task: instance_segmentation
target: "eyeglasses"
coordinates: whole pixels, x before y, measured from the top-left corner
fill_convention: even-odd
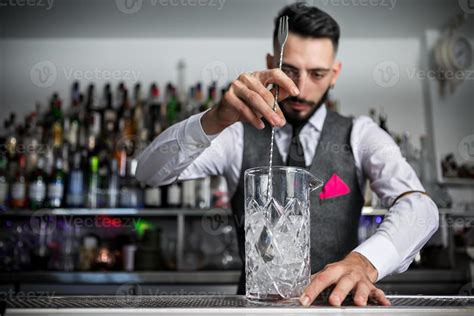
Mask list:
[[[313,81],[318,81],[322,79],[329,73],[330,69],[315,69],[313,70],[308,70],[310,71],[303,70],[303,74],[306,74]],[[298,81],[300,77],[301,73],[302,72],[298,69],[287,65],[283,65],[281,69],[288,77],[294,81]]]

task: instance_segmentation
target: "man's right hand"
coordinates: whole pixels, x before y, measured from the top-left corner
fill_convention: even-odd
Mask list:
[[[261,118],[265,118],[268,122],[274,126],[283,126],[286,122],[281,110],[277,105],[276,112],[273,111],[274,97],[274,88],[271,92],[266,88],[271,84],[275,84],[280,87],[279,94],[279,101],[285,99],[290,95],[295,96],[299,94],[299,90],[293,81],[283,72],[279,69],[272,69],[246,74],[241,74],[238,79],[232,82],[229,89],[224,95],[220,103],[201,117],[201,124],[205,133],[209,135],[217,134],[227,127],[239,121],[248,122],[258,129],[264,129],[264,124]]]

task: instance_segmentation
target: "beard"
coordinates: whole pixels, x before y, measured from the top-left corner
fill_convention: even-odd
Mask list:
[[[310,117],[319,109],[321,105],[327,101],[329,94],[330,87],[329,86],[322,96],[319,101],[316,102],[295,97],[290,96],[282,102],[283,104],[291,102],[299,103],[308,105],[312,107],[311,111],[306,115],[302,118],[296,116],[289,112],[285,110],[285,106],[281,106],[281,109],[284,115],[287,122],[294,126],[303,125],[307,122]]]

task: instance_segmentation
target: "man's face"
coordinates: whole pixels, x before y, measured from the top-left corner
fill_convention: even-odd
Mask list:
[[[285,115],[295,120],[306,120],[312,114],[331,85],[335,85],[341,66],[340,62],[336,62],[334,49],[331,40],[327,38],[317,38],[302,37],[293,33],[289,33],[288,39],[285,45],[282,70],[293,80],[300,90],[300,94],[296,97],[290,97],[279,103]],[[279,61],[273,56],[268,55],[267,58],[267,64],[270,68],[277,67]]]

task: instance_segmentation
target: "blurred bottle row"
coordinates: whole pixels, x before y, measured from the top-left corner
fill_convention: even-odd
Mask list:
[[[0,134],[0,204],[1,208],[28,209],[70,207],[104,208],[179,207],[228,207],[226,183],[222,177],[212,177],[176,183],[157,188],[144,186],[136,181],[137,154],[167,127],[191,115],[210,108],[217,103],[217,88],[215,83],[208,87],[208,95],[205,100],[202,85],[198,83],[190,89],[187,98],[179,97],[175,87],[170,83],[165,86],[163,98],[157,84],[150,84],[147,98],[143,96],[141,83],[134,84],[132,99],[128,87],[121,82],[114,91],[109,83],[103,89],[102,96],[98,97],[95,86],[91,83],[83,93],[76,81],[72,86],[70,105],[63,109],[63,101],[57,93],[53,94],[46,109],[37,103],[35,110],[26,116],[22,122],[17,122],[17,116],[14,112],[4,121],[3,130]]]
[[[87,219],[68,217],[40,217],[24,222],[1,220],[2,228],[0,232],[0,272],[13,271],[160,271],[234,270],[241,268],[241,262],[238,254],[237,239],[233,225],[222,225],[211,234],[204,229],[200,219],[186,221],[186,236],[182,236],[183,240],[182,259],[178,262],[177,234],[168,228],[173,224],[165,222],[170,219],[160,218],[160,222],[137,218],[118,218],[103,216]]]

